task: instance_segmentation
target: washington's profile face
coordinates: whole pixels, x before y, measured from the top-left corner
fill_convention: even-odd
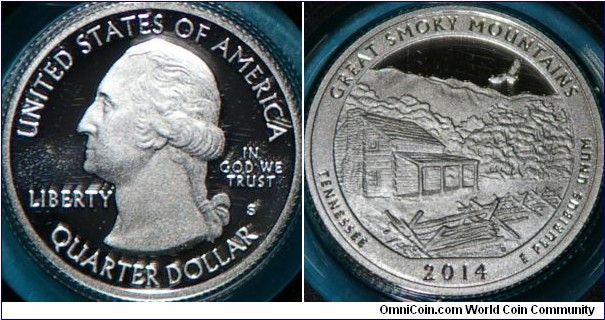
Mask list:
[[[164,40],[156,39],[131,47],[115,62],[101,81],[93,101],[80,120],[77,131],[87,136],[86,148],[83,169],[115,185],[118,215],[113,228],[104,240],[105,244],[117,249],[133,252],[168,252],[189,247],[203,241],[213,241],[222,234],[223,227],[229,222],[230,198],[222,193],[208,199],[205,181],[208,161],[221,156],[224,144],[224,131],[217,125],[220,106],[220,95],[212,72],[202,59],[188,50]],[[154,221],[153,225],[145,223],[148,219]]]
[[[140,107],[135,104],[129,95],[131,77],[137,73],[133,64],[128,64],[124,58],[116,62],[101,82],[94,100],[85,113],[77,128],[78,132],[87,135],[86,154],[85,161],[83,166],[85,170],[111,182],[127,179],[131,172],[146,163],[154,152],[137,147],[137,137],[135,133],[137,112]]]

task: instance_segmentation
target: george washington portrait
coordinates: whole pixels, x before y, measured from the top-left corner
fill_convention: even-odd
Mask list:
[[[222,192],[209,198],[206,186],[207,162],[222,155],[225,143],[224,131],[218,126],[221,101],[215,77],[207,64],[198,56],[185,48],[162,39],[152,39],[129,48],[111,67],[100,83],[95,97],[80,121],[77,131],[87,136],[84,170],[115,185],[117,213],[115,224],[103,241],[112,248],[140,253],[161,253],[190,247],[203,241],[214,242],[222,233],[230,218],[230,198]]]

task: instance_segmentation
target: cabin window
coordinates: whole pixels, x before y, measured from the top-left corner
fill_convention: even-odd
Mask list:
[[[423,187],[423,191],[429,193],[433,192],[437,192],[441,190],[441,168],[433,166],[431,167],[425,167],[422,169],[423,179],[422,183]]]
[[[456,189],[460,187],[460,166],[456,165],[452,166],[445,166],[444,169],[444,180],[445,188],[448,189]]]
[[[367,146],[368,150],[377,150],[378,148],[378,143],[376,139],[370,139],[368,142]]]
[[[380,177],[379,172],[375,170],[371,170],[373,171],[368,171],[366,177],[366,182],[368,186],[378,186]]]
[[[474,187],[475,185],[475,174],[476,174],[474,165],[463,165],[462,170],[462,186],[465,187]]]

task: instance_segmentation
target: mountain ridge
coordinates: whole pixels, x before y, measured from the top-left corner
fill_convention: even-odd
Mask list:
[[[358,83],[346,100],[339,122],[339,128],[346,122],[348,111],[355,109],[387,117],[414,122],[443,142],[446,147],[445,152],[462,155],[480,160],[480,172],[482,176],[507,179],[516,178],[540,179],[558,177],[567,177],[571,175],[573,136],[567,113],[561,99],[551,96],[540,96],[525,94],[509,97],[489,88],[481,88],[472,83],[451,79],[426,78],[416,75],[406,74],[394,69],[377,71],[367,79],[379,82]],[[444,87],[457,86],[455,92],[444,92]],[[396,85],[391,81],[394,77],[403,80]],[[395,92],[385,91],[389,88],[396,88]]]

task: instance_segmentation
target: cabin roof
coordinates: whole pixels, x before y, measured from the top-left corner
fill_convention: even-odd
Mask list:
[[[474,163],[479,162],[478,160],[464,157],[456,155],[452,155],[439,153],[427,153],[405,152],[394,152],[395,155],[406,159],[416,163],[453,163],[470,162]]]
[[[387,136],[387,137],[392,140],[415,141],[426,144],[430,144],[444,146],[444,144],[427,131],[415,123],[410,121],[396,119],[380,115],[376,115],[371,113],[366,113],[361,115],[365,122],[378,130]]]

